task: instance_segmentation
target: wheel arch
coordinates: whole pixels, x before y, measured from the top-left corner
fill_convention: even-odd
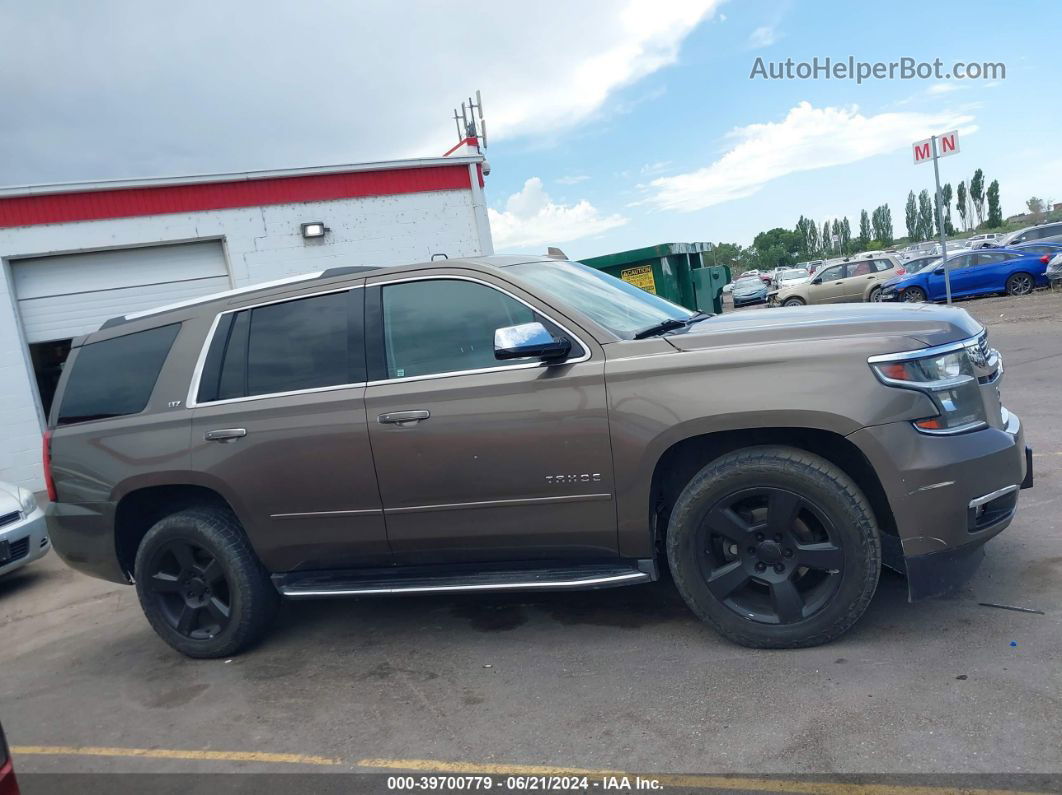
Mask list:
[[[820,427],[750,427],[710,432],[688,436],[671,444],[657,458],[650,481],[649,506],[650,522],[657,550],[663,542],[671,509],[688,481],[708,463],[732,451],[753,446],[770,445],[787,446],[818,455],[837,466],[852,478],[867,497],[881,533],[896,536],[897,530],[891,506],[880,478],[863,452],[841,433]]]
[[[229,501],[217,490],[199,483],[183,482],[144,485],[126,490],[115,506],[114,521],[114,538],[116,555],[122,571],[131,579],[138,547],[150,528],[163,517],[191,507],[212,507],[238,516]]]

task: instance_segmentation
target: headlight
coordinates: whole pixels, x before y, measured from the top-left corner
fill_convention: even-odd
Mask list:
[[[37,502],[34,494],[30,491],[26,489],[20,488],[18,494],[21,507],[24,514],[32,513],[37,507]]]
[[[967,348],[963,347],[956,350],[916,358],[898,357],[892,360],[885,356],[871,357],[870,365],[879,379],[887,385],[921,391],[932,400],[937,409],[938,415],[915,421],[914,425],[923,432],[935,434],[950,434],[976,429],[987,425],[984,404]]]

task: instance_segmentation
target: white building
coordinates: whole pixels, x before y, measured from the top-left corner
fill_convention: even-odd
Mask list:
[[[447,157],[289,170],[0,189],[0,479],[31,488],[42,489],[41,436],[60,369],[73,338],[95,330],[108,318],[184,299],[284,277],[343,265],[387,265],[429,260],[436,255],[459,257],[493,253],[483,189],[484,160],[470,138]]]

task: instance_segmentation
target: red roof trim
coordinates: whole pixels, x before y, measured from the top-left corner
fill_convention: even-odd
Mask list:
[[[0,198],[0,228],[166,214],[196,212],[234,208],[449,190],[469,190],[471,186],[467,167],[464,163],[444,166],[296,176],[222,182],[36,195]]]

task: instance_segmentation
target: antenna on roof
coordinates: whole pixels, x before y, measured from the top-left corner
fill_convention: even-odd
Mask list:
[[[477,145],[485,149],[487,145],[486,128],[483,111],[481,92],[476,89],[475,100],[470,97],[461,103],[460,112],[455,108],[453,114],[458,136],[460,142],[470,139],[476,140]],[[479,122],[477,126],[477,116]]]

